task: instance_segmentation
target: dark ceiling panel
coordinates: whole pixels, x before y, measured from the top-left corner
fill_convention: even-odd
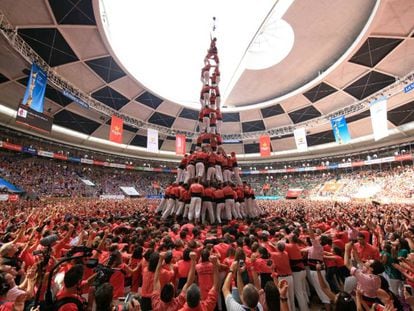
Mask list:
[[[186,108],[183,108],[183,109],[180,114],[179,117],[185,118],[193,120],[198,120],[199,113],[198,111]]]
[[[411,101],[411,102],[401,106],[388,111],[387,119],[392,122],[394,125],[398,126],[414,121],[414,101]]]
[[[301,109],[291,112],[288,113],[290,117],[295,124],[298,123],[302,122],[321,116],[321,114],[314,106],[310,105]]]
[[[324,144],[328,143],[335,142],[335,140],[332,129],[328,131],[326,131],[310,135],[307,135],[306,139],[307,139],[308,146],[312,146]]]
[[[23,29],[19,29],[18,34],[34,49],[36,53],[52,67],[58,66],[79,60],[69,45],[61,34],[58,29],[52,28],[27,28]]]
[[[154,95],[149,92],[146,91],[138,97],[135,100],[145,105],[154,109],[156,109],[163,101],[163,100]]]
[[[90,135],[101,125],[94,121],[79,115],[66,110],[61,110],[60,112],[54,115],[54,120],[52,121],[56,124],[66,128],[86,134]]]
[[[174,123],[175,119],[174,117],[157,112],[154,112],[152,116],[149,118],[148,122],[158,125],[163,126],[170,128],[171,128],[173,123]]]
[[[356,115],[350,117],[346,117],[347,124],[348,123],[349,123],[357,121],[365,118],[370,116],[370,111],[368,110],[366,110]]]
[[[147,137],[142,135],[136,135],[132,140],[130,143],[130,145],[132,145],[142,147],[147,147]]]
[[[49,0],[49,3],[58,24],[84,25],[96,25],[95,17],[93,11],[92,0]]]
[[[258,143],[254,143],[252,144],[244,144],[244,152],[247,154],[255,153],[259,153],[260,151],[260,147]]]
[[[276,105],[264,108],[261,109],[261,111],[263,118],[266,118],[278,115],[284,113],[284,111],[280,104],[276,104]]]
[[[120,109],[129,102],[129,100],[118,92],[107,86],[105,86],[105,87],[93,93],[91,96],[97,100],[101,102],[114,109],[118,110]]]
[[[6,82],[10,80],[2,74],[0,72],[0,84]]]
[[[395,82],[395,78],[376,71],[372,71],[367,74],[356,81],[347,87],[344,91],[348,93],[358,99],[361,100],[374,93]]]
[[[86,64],[102,78],[105,82],[109,83],[122,77],[126,75],[111,56],[106,56],[108,57],[104,57],[97,59],[86,61]]]
[[[234,112],[230,113],[224,113],[222,114],[223,118],[223,122],[240,122],[240,114],[237,112]]]
[[[337,90],[329,85],[323,82],[309,90],[303,94],[307,99],[313,103],[319,100],[336,92]]]
[[[386,38],[368,38],[358,51],[357,51],[349,61],[351,62],[373,68],[377,64],[386,56],[396,47],[402,42],[402,39]]]
[[[263,120],[258,120],[254,121],[244,122],[242,124],[242,128],[243,132],[252,132],[261,131],[265,130],[265,126]]]

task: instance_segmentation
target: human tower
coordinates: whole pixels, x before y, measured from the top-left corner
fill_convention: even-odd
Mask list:
[[[157,209],[163,219],[170,217],[183,219],[190,222],[217,224],[234,219],[253,218],[258,217],[263,211],[259,210],[255,202],[254,190],[247,184],[242,182],[235,152],[227,155],[222,146],[223,142],[221,135],[222,122],[222,115],[220,107],[220,91],[219,86],[220,78],[219,61],[216,37],[212,36],[204,61],[204,66],[201,71],[201,78],[202,86],[200,94],[199,133],[195,150],[185,155],[178,166],[176,181],[167,187],[163,198]]]

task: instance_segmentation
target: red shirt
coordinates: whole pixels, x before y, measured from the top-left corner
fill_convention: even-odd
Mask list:
[[[198,283],[200,288],[201,296],[202,299],[206,299],[208,295],[209,290],[212,288],[213,284],[213,274],[214,268],[212,263],[207,261],[208,262],[202,262],[196,265],[196,270],[198,278]]]
[[[280,276],[282,276],[291,275],[292,273],[290,266],[289,257],[287,252],[285,251],[281,252],[279,251],[277,252],[273,252],[272,251],[271,256],[276,273]]]
[[[191,261],[189,261],[179,260],[177,263],[177,274],[178,278],[187,278],[191,265]]]
[[[69,293],[67,292],[66,288],[61,289],[56,296],[57,300],[64,299],[62,298],[70,297],[78,299],[80,301],[82,301],[82,298],[79,296],[75,294]],[[59,311],[78,311],[77,305],[74,303],[69,303],[62,305],[59,309]]]
[[[146,266],[143,270],[143,275],[142,288],[141,293],[142,291],[142,297],[151,297],[153,290],[154,276],[154,272],[150,272]]]
[[[367,243],[366,242],[364,247],[359,244],[361,243],[356,243],[355,246],[357,253],[360,259],[365,262],[366,261],[371,259],[375,259],[379,260],[380,258],[380,256],[378,248],[375,247],[370,244]]]
[[[189,192],[191,196],[200,195],[198,196],[203,196],[204,194],[204,188],[201,184],[197,183],[193,183],[190,187]]]
[[[181,308],[182,308],[186,301],[186,294],[185,292],[181,292],[179,296],[178,296],[173,299],[168,303],[164,303],[160,298],[160,291],[154,291],[151,297],[152,309],[154,311],[175,311]]]

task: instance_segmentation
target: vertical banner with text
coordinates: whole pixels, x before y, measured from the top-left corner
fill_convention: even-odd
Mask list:
[[[185,135],[181,134],[177,134],[176,137],[176,155],[184,155],[186,151],[186,139]]]
[[[264,135],[260,137],[260,153],[261,157],[267,157],[271,155],[271,149],[270,138],[268,135]]]
[[[148,129],[147,132],[147,151],[152,152],[158,152],[158,131],[153,129]]]
[[[123,135],[123,119],[115,116],[113,115],[111,119],[111,124],[110,131],[109,140],[116,143],[122,143]]]
[[[294,130],[294,136],[297,148],[300,151],[307,151],[308,147],[306,137],[306,129],[304,128],[298,128]]]
[[[350,133],[349,133],[345,117],[344,115],[337,117],[331,119],[331,124],[333,132],[335,139],[338,144],[344,144],[348,143],[351,139]]]
[[[370,112],[373,131],[375,141],[379,140],[389,135],[388,131],[387,110],[387,97],[383,97],[379,99],[370,103]]]
[[[22,102],[19,104],[16,117],[16,122],[20,123],[44,132],[50,132],[53,124],[53,119],[49,116],[43,113],[44,111],[44,98],[47,85],[47,75],[37,64],[32,64],[32,66],[25,93]]]

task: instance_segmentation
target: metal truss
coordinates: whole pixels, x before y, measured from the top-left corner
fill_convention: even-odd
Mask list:
[[[177,130],[149,123],[132,117],[116,110],[96,100],[76,87],[59,75],[18,35],[17,30],[11,25],[1,10],[0,12],[0,31],[5,38],[14,49],[29,63],[36,62],[48,75],[48,83],[57,90],[70,94],[81,101],[87,104],[89,108],[97,111],[109,117],[115,115],[123,119],[126,124],[141,129],[156,129],[161,135],[174,136],[177,134],[183,134],[188,138],[195,139],[198,137],[198,133],[194,131]],[[382,95],[392,96],[402,91],[401,87],[406,83],[414,80],[414,71],[400,79],[396,77],[396,82],[385,88],[373,94],[366,99],[359,101],[328,114],[311,120],[292,125],[274,128],[261,131],[233,134],[226,134],[222,135],[223,140],[254,140],[263,135],[268,135],[271,137],[281,137],[293,134],[294,129],[302,127],[311,128],[326,123],[333,117],[341,115],[349,115],[364,111],[369,108],[369,103],[374,99]]]

